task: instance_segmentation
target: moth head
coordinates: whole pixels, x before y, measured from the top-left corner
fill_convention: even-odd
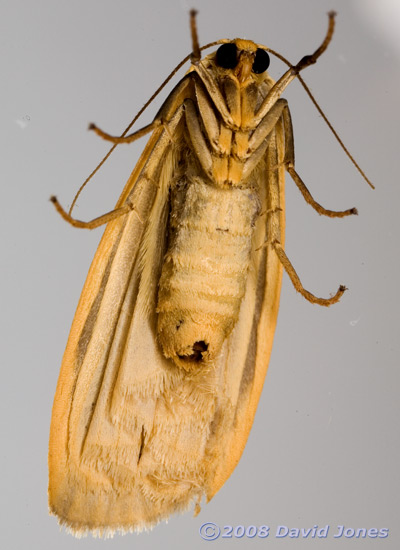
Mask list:
[[[215,64],[220,68],[232,72],[238,79],[242,83],[248,80],[252,74],[258,75],[266,72],[270,62],[269,54],[264,50],[258,47],[254,42],[241,39],[236,39],[232,41],[222,44],[215,53]]]

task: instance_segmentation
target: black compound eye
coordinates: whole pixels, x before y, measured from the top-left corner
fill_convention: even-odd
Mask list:
[[[223,68],[228,69],[232,69],[236,67],[238,62],[237,49],[236,45],[233,43],[227,43],[219,47],[216,53],[216,59],[217,65]]]
[[[255,57],[252,68],[252,71],[257,74],[260,74],[267,70],[269,66],[270,62],[270,58],[268,54],[265,50],[258,48]]]

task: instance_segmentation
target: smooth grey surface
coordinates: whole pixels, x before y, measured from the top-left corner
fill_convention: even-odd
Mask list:
[[[399,290],[399,182],[398,171],[400,73],[398,32],[400,17],[395,0],[247,0],[161,1],[91,0],[3,0],[0,4],[0,66],[2,97],[0,105],[1,161],[1,291],[2,378],[1,391],[1,547],[9,549],[135,548],[180,549],[217,545],[252,548],[399,548]],[[295,62],[318,46],[326,30],[328,9],[338,10],[337,27],[332,44],[317,64],[302,74],[339,134],[376,186],[372,192],[348,160],[297,82],[285,94],[291,105],[295,132],[297,169],[316,199],[328,208],[358,207],[360,216],[344,220],[323,219],[307,206],[288,177],[287,188],[287,252],[308,290],[326,297],[342,282],[350,288],[339,304],[327,309],[313,306],[297,295],[285,274],[280,313],[270,368],[246,451],[230,480],[194,520],[191,513],[173,518],[148,534],[120,536],[106,542],[89,538],[79,541],[59,530],[56,520],[47,515],[47,443],[52,402],[62,356],[80,291],[102,231],[75,230],[60,219],[47,199],[55,193],[64,205],[70,204],[77,188],[106,152],[107,144],[85,130],[91,120],[110,132],[119,133],[175,65],[190,51],[188,9],[199,8],[198,24],[201,44],[224,37],[245,37],[270,46]],[[145,142],[120,147],[80,199],[74,215],[87,220],[112,208]],[[208,521],[223,525],[270,525],[269,539],[230,539],[206,542],[199,537],[199,526]],[[274,539],[278,524],[301,528],[331,526],[328,539]],[[388,539],[333,539],[337,526],[391,529]],[[270,72],[276,79],[285,68],[273,59]],[[159,101],[140,119],[143,125],[154,115]]]

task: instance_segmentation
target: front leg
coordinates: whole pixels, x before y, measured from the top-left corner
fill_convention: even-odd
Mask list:
[[[248,146],[245,156],[246,159],[243,170],[243,178],[249,176],[264,156],[276,126],[281,118],[284,111],[287,106],[287,101],[281,98],[277,100],[275,104],[265,116],[261,120],[249,139]]]
[[[134,132],[126,136],[113,136],[105,132],[99,128],[93,123],[89,123],[88,129],[95,132],[98,136],[107,141],[109,141],[115,144],[120,144],[124,143],[126,144],[131,143],[142,137],[152,131],[158,127],[163,124],[162,120],[156,117],[153,122]]]
[[[92,130],[100,137],[115,144],[127,143],[131,143],[156,129],[162,125],[168,133],[168,124],[172,117],[175,113],[179,105],[183,104],[184,100],[192,95],[192,87],[193,75],[188,74],[180,81],[172,91],[160,109],[151,123],[128,135],[117,136],[113,136],[105,132],[92,123],[89,126],[89,130]]]

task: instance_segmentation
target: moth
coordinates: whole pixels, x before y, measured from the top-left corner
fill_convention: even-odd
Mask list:
[[[75,219],[52,197],[54,205],[65,220],[78,227],[92,228],[108,223],[91,266],[73,322],[60,373],[52,413],[49,449],[49,508],[76,536],[90,532],[101,535],[146,529],[193,504],[198,512],[201,498],[211,499],[230,476],[241,456],[249,434],[267,370],[277,318],[283,268],[297,289],[308,301],[328,306],[338,301],[346,288],[341,285],[333,297],[319,299],[304,289],[284,250],[284,177],[287,170],[308,203],[321,214],[336,218],[356,214],[355,208],[339,212],[328,210],[316,203],[295,170],[292,126],[288,104],[280,95],[302,70],[316,62],[331,40],[334,28],[334,14],[330,12],[328,30],[320,48],[293,65],[268,47],[243,39],[221,40],[199,48],[194,11],[190,14],[193,46],[190,69],[172,91],[151,123],[132,134],[114,137],[91,125],[97,134],[115,144],[132,142],[148,133],[152,133],[113,211],[87,223]],[[281,58],[290,68],[275,82],[268,74],[269,52]],[[201,60],[200,51],[213,45],[219,48]]]

